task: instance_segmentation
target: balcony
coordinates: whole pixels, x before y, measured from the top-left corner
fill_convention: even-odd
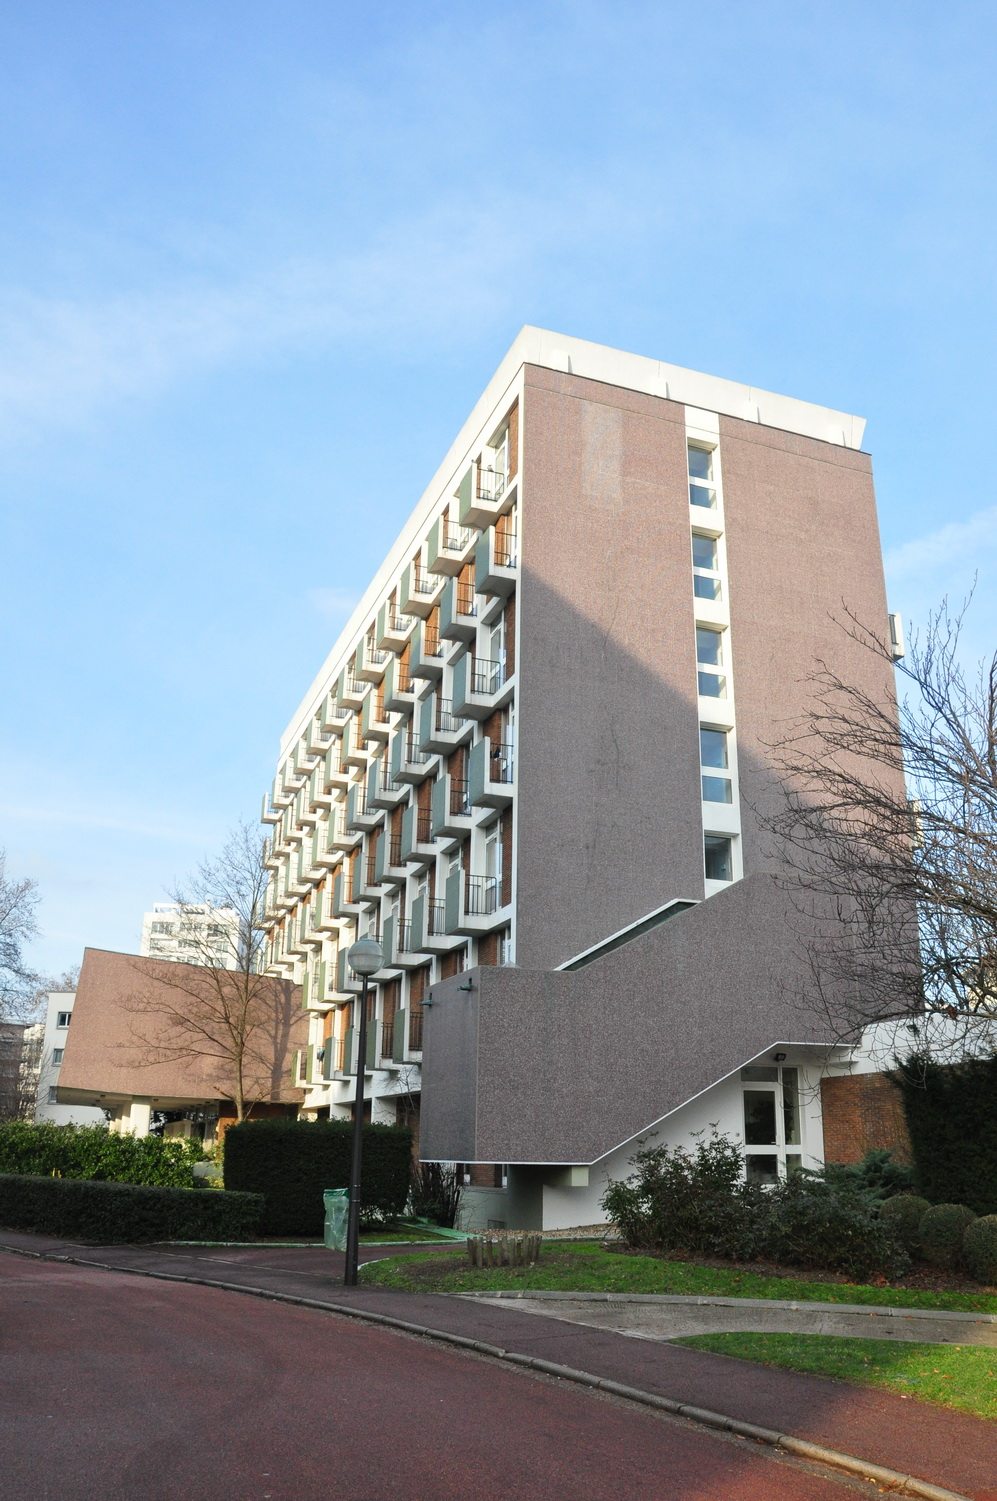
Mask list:
[[[327,846],[331,849],[347,852],[355,848],[359,841],[361,836],[359,831],[348,826],[346,815],[346,809],[340,803],[330,816],[327,835]]]
[[[357,665],[356,672],[358,677],[372,683],[378,682],[383,675],[390,654],[386,649],[376,645],[365,636],[357,646]]]
[[[265,792],[262,799],[261,818],[261,822],[274,825],[279,823],[282,816],[281,811],[273,807],[270,794]]]
[[[383,948],[384,956],[384,970],[391,970],[417,968],[426,962],[426,953],[419,948],[419,937],[411,920],[398,918],[392,915],[385,919]]]
[[[361,978],[354,974],[348,963],[348,949],[344,947],[339,953],[337,959],[336,978],[337,990],[339,994],[354,994],[359,992],[362,986]]]
[[[368,782],[368,802],[371,806],[381,809],[390,810],[406,800],[408,793],[408,785],[397,779],[396,775],[388,771],[383,760],[378,762]]]
[[[326,695],[320,714],[323,730],[336,731],[341,730],[349,716],[349,709],[341,702],[338,692],[338,684]]]
[[[478,936],[492,932],[506,925],[510,921],[511,907],[501,905],[501,882],[499,877],[471,875],[459,868],[448,873],[445,892],[445,927],[448,932],[468,936]]]
[[[392,777],[396,782],[408,785],[413,785],[423,781],[431,771],[435,758],[432,752],[422,748],[410,725],[408,731],[398,731],[391,744],[391,755]]]
[[[430,809],[419,809],[414,804],[404,810],[402,821],[401,855],[404,860],[424,867],[435,857],[436,849],[432,834]]]
[[[377,881],[380,886],[398,887],[404,884],[408,874],[408,864],[402,857],[402,835],[392,836],[386,834],[378,841],[376,859],[376,872]]]
[[[366,785],[355,784],[348,790],[347,799],[346,824],[348,829],[368,831],[377,827],[384,817],[383,809],[373,805],[369,798]]]
[[[442,638],[453,641],[472,640],[476,637],[478,621],[477,603],[473,586],[451,578],[446,584],[440,603],[440,634]]]
[[[516,490],[516,479],[508,480],[504,471],[487,465],[476,464],[464,475],[457,492],[458,518],[461,525],[487,526],[511,506],[515,498]]]
[[[325,870],[332,868],[342,860],[343,850],[333,842],[332,836],[335,819],[335,815],[330,815],[329,820],[316,828],[315,861]]]
[[[431,613],[441,594],[444,581],[442,577],[428,572],[420,564],[411,563],[403,570],[399,590],[399,603],[404,614],[426,617]]]
[[[466,560],[475,535],[473,528],[455,524],[447,517],[441,516],[434,522],[429,534],[427,545],[427,564],[429,571],[435,574],[454,575],[459,573]]]
[[[412,1008],[409,1023],[408,1048],[410,1052],[421,1052],[423,1045],[423,1014],[422,1005]]]
[[[433,783],[431,809],[431,828],[433,836],[439,838],[458,838],[471,829],[473,822],[467,779],[455,779],[445,772]]]
[[[504,662],[480,657],[466,651],[454,662],[453,683],[453,707],[455,712],[467,718],[484,719],[511,700],[514,691],[513,680],[507,677]]]
[[[510,743],[493,743],[484,738],[470,748],[468,771],[469,795],[471,804],[475,807],[505,808],[513,802],[514,764],[514,746]]]
[[[414,618],[401,611],[390,601],[386,601],[381,607],[378,613],[375,633],[378,647],[394,651],[400,651],[408,639],[414,624]]]
[[[447,932],[446,923],[446,901],[417,898],[413,904],[413,920],[416,920],[416,910],[420,903],[424,903],[424,911],[419,914],[424,925],[421,946],[429,953],[445,953],[463,945],[465,939],[461,934]]]
[[[366,768],[368,761],[368,752],[360,737],[360,723],[356,716],[353,716],[343,732],[340,749],[341,764],[356,769]]]
[[[494,595],[507,596],[515,589],[518,569],[516,532],[508,528],[503,529],[488,527],[479,537],[475,550],[475,587],[477,592]]]
[[[324,773],[325,783],[330,787],[344,790],[349,783],[351,774],[350,767],[343,762],[343,740],[340,736],[332,744],[326,754],[324,765]]]
[[[316,903],[314,909],[314,924],[316,932],[324,934],[332,934],[338,932],[340,924],[333,911],[331,901],[331,891],[327,886],[326,890],[316,894]]]
[[[397,655],[392,657],[385,674],[384,685],[384,705],[386,710],[401,712],[409,710],[416,702],[416,688],[408,667]]]
[[[463,715],[456,711],[452,700],[442,698],[434,692],[421,702],[419,709],[419,746],[424,751],[446,754],[465,741],[471,732],[472,726]]]
[[[306,746],[310,755],[322,755],[328,747],[331,731],[326,729],[322,723],[321,714],[316,714],[311,721],[306,736]]]
[[[364,698],[369,692],[371,687],[370,682],[360,678],[353,670],[348,670],[342,675],[340,694],[342,702],[348,707],[354,710],[359,710],[362,706]]]
[[[444,647],[438,632],[431,630],[428,622],[420,622],[413,640],[410,661],[410,672],[413,677],[429,679],[442,677],[444,658]]]
[[[390,721],[387,709],[383,704],[378,705],[378,693],[370,693],[365,699],[361,710],[359,735],[363,742],[377,741],[383,743],[387,742],[390,734]]]

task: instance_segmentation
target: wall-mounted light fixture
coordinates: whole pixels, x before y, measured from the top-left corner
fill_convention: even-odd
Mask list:
[[[779,1064],[783,1063],[787,1058],[787,1054],[784,1052],[776,1052],[773,1056],[773,1061]]]

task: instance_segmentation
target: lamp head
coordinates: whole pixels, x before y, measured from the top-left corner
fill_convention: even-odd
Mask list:
[[[383,953],[380,945],[374,938],[366,937],[355,942],[348,951],[347,960],[354,973],[368,977],[381,968],[383,963]]]

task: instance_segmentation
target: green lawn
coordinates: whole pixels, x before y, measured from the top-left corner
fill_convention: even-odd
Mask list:
[[[674,1342],[703,1350],[869,1386],[881,1387],[910,1397],[967,1412],[993,1421],[997,1419],[997,1349],[968,1346],[936,1345],[805,1334],[722,1333],[682,1338]]]
[[[732,1296],[944,1309],[997,1313],[997,1296],[988,1293],[942,1292],[783,1278],[732,1268],[719,1268],[605,1250],[599,1245],[564,1242],[546,1242],[539,1263],[533,1267],[472,1269],[462,1247],[451,1255],[436,1252],[394,1257],[361,1269],[363,1282],[422,1292],[466,1292],[496,1290],[542,1290]]]

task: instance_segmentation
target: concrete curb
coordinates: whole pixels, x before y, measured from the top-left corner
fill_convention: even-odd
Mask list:
[[[894,1492],[933,1501],[973,1501],[970,1497],[850,1454],[722,1414],[657,1395],[551,1361],[525,1355],[464,1336],[349,1305],[200,1277],[118,1266],[109,1263],[61,1254],[0,1247],[3,1251],[24,1257],[118,1272],[159,1280],[215,1288],[339,1315],[418,1336],[597,1390],[717,1430],[773,1447],[805,1459],[890,1487]],[[605,1300],[615,1295],[594,1295]]]
[[[520,1290],[516,1289],[459,1293],[453,1295],[469,1300],[489,1300],[498,1299],[544,1301],[561,1301],[623,1304],[701,1306],[763,1309],[778,1309],[797,1312],[813,1311],[861,1315],[884,1318],[937,1320],[988,1325],[997,1324],[997,1315],[970,1311],[927,1309],[893,1306],[820,1302],[809,1300],[798,1301],[693,1295],[671,1295]]]

